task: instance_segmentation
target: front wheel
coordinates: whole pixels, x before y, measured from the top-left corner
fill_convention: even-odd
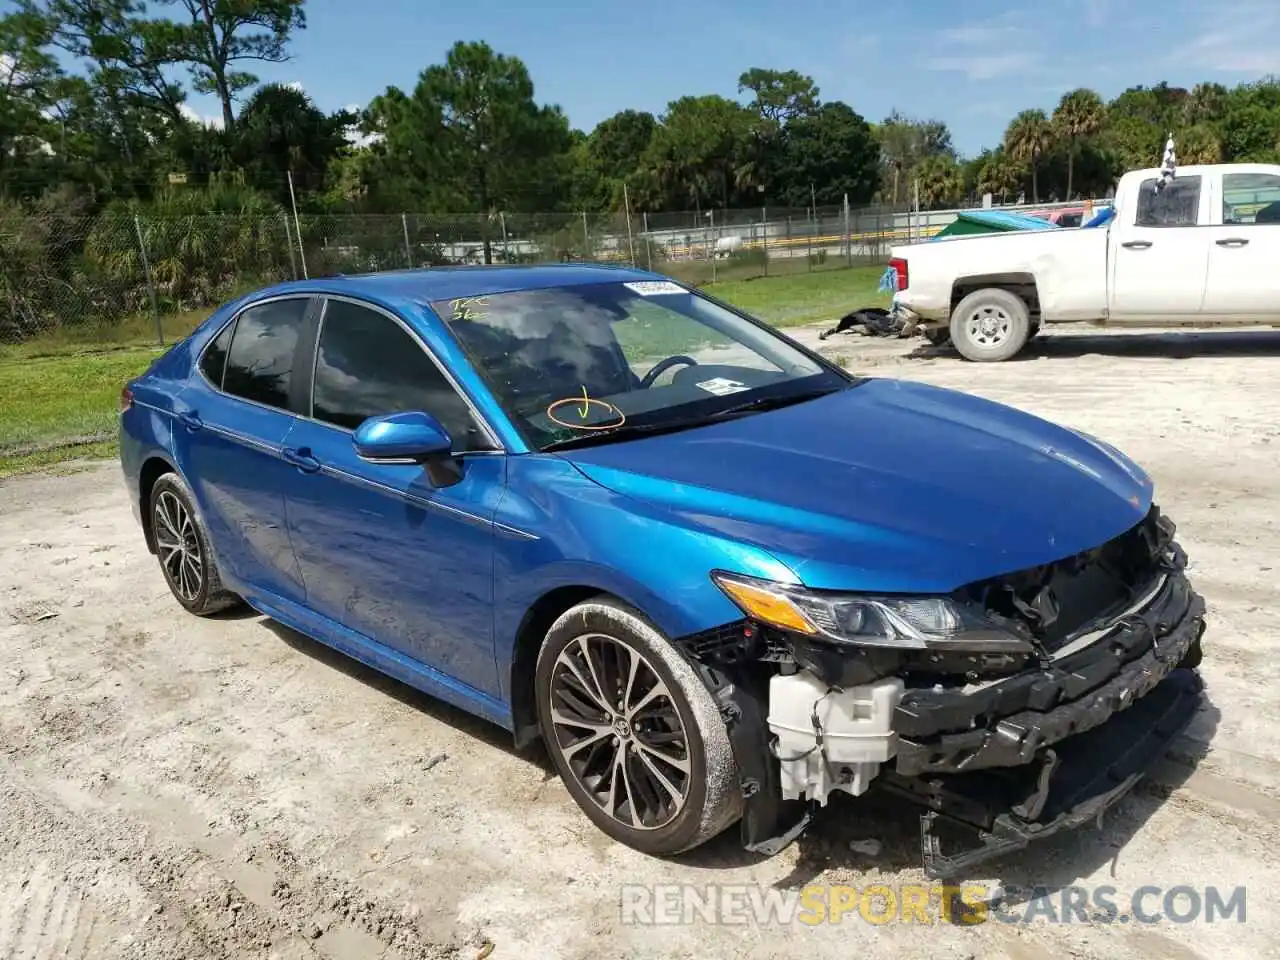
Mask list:
[[[977,290],[963,298],[952,313],[950,324],[951,339],[958,351],[968,360],[982,362],[996,362],[1006,360],[1017,354],[1026,343],[1030,332],[1030,313],[1025,301],[1007,290],[995,288]]]
[[[628,846],[651,855],[670,855],[698,846],[728,827],[741,815],[741,795],[727,730],[709,690],[669,641],[639,613],[613,600],[597,599],[574,606],[553,624],[540,651],[535,672],[535,693],[542,736],[565,787],[586,815],[607,835]]]

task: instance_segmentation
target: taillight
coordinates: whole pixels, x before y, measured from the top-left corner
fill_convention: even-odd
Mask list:
[[[129,385],[125,385],[121,390],[118,403],[120,413],[122,413],[130,409],[133,402],[133,393]]]
[[[908,285],[908,264],[906,260],[901,258],[891,258],[889,262],[889,267],[896,273],[896,290],[901,291],[906,289]]]

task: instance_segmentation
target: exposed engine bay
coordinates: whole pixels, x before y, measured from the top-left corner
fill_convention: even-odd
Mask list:
[[[837,606],[801,606],[814,633],[779,628],[750,618],[680,641],[721,703],[743,780],[745,845],[768,854],[782,848],[804,829],[814,808],[826,805],[833,790],[859,796],[871,789],[888,790],[921,806],[922,859],[929,875],[942,878],[1033,839],[1095,819],[1128,791],[1190,721],[1201,701],[1198,675],[1205,606],[1185,577],[1186,556],[1174,539],[1174,526],[1155,506],[1139,524],[1095,549],[1043,566],[967,585],[947,599],[946,616],[967,623],[980,641],[950,650],[945,642],[918,648],[837,642],[822,633],[848,615]],[[867,609],[906,628],[929,612],[888,599]],[[967,850],[942,851],[943,826],[968,835]]]

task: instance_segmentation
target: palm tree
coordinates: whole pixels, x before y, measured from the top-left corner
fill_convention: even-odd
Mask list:
[[[963,169],[949,156],[932,156],[923,160],[915,170],[915,175],[918,180],[920,204],[922,209],[937,209],[947,207],[960,201],[965,193]]]
[[[1213,130],[1205,124],[1197,124],[1176,137],[1176,155],[1179,163],[1192,164],[1215,164],[1222,161],[1222,146]]]
[[[1038,109],[1030,109],[1020,112],[1009,125],[1004,138],[1005,149],[1010,157],[1029,166],[1032,180],[1032,198],[1034,203],[1039,203],[1038,186],[1038,164],[1052,144],[1053,130],[1045,111]]]
[[[1016,194],[1026,170],[1023,163],[1014,159],[1006,150],[996,150],[988,157],[979,170],[976,187],[979,193],[988,193],[1000,198],[1002,203],[1011,194]]]
[[[1080,88],[1063,96],[1054,112],[1052,122],[1059,139],[1067,144],[1068,174],[1066,200],[1071,198],[1073,186],[1074,160],[1082,141],[1095,135],[1101,127],[1105,116],[1105,107],[1099,96],[1093,91],[1086,88]]]
[[[1225,108],[1229,92],[1224,85],[1216,83],[1198,83],[1182,103],[1182,120],[1189,125],[1195,125],[1220,118]]]

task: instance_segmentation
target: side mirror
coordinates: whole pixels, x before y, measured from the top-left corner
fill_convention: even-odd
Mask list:
[[[409,411],[368,418],[353,433],[353,443],[358,456],[368,461],[405,461],[423,462],[449,456],[452,449],[452,440],[446,429],[431,415],[421,411]]]

